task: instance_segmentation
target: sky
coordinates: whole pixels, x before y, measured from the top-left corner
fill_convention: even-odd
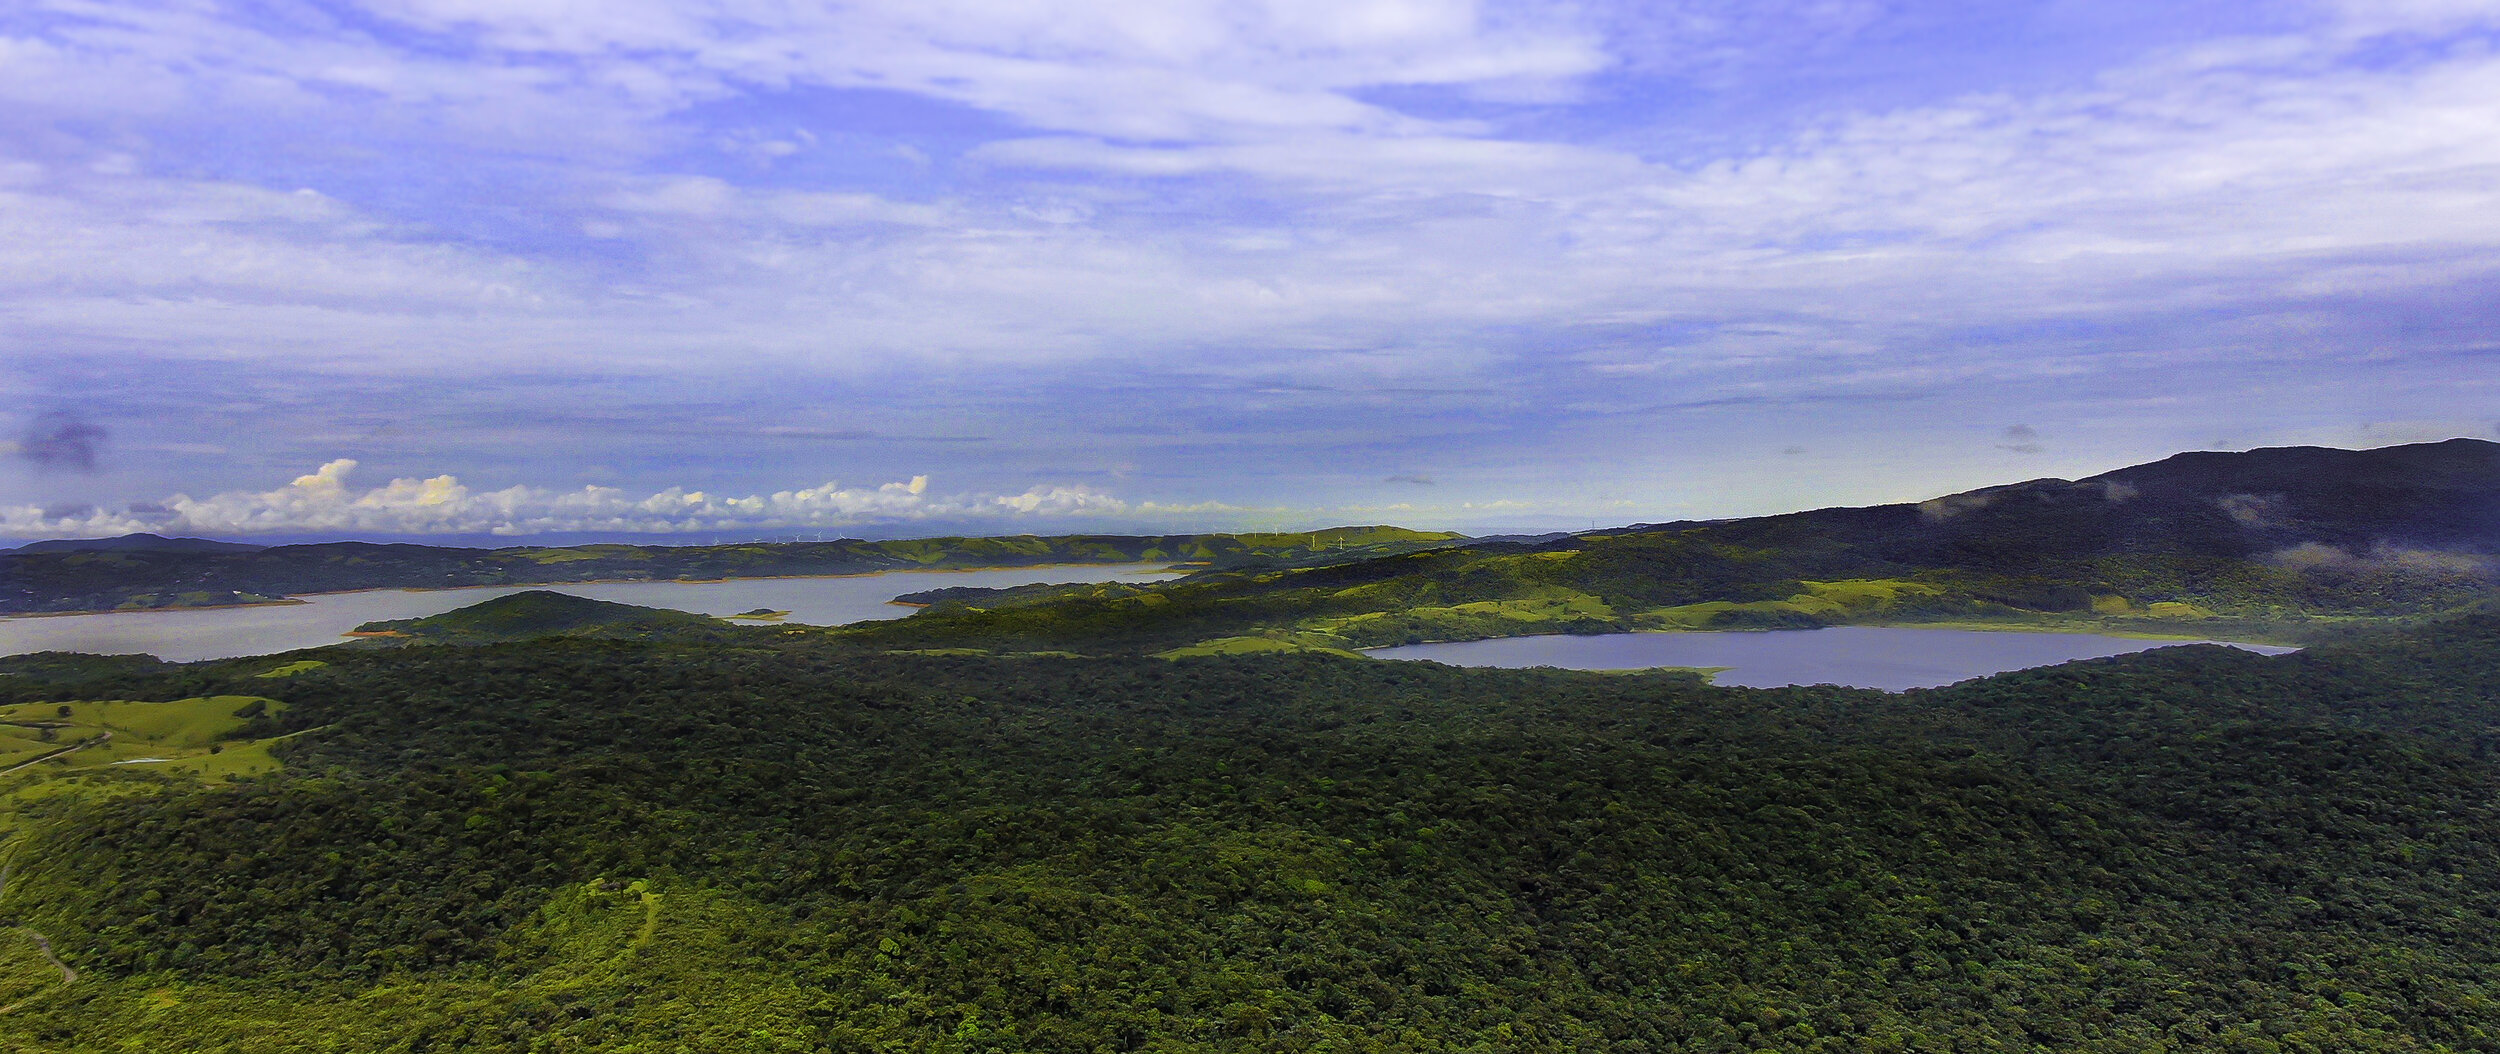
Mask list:
[[[907,0],[13,0],[0,20],[0,537],[103,536],[139,530],[224,537],[714,537],[1260,529],[1375,522],[1475,532],[1549,530],[1895,501],[2040,476],[2078,477],[2187,450],[2302,444],[2366,447],[2500,432],[2500,0],[1665,0],[1496,4],[1441,0]]]

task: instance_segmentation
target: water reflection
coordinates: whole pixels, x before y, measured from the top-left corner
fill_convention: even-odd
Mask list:
[[[787,622],[833,625],[906,616],[916,609],[890,604],[895,595],[950,586],[1003,587],[1041,583],[1148,582],[1180,577],[1159,564],[1057,566],[1002,570],[910,571],[828,578],[743,579],[718,582],[575,583],[430,590],[380,590],[306,596],[303,603],[195,610],[134,612],[0,619],[0,655],[53,650],[111,654],[148,653],[175,662],[271,653],[337,643],[343,634],[366,622],[429,616],[526,590],[545,589],[588,598],[714,615],[731,615],[760,608],[790,612]]]
[[[2231,642],[2156,641],[2085,634],[1983,631],[1889,627],[1837,627],[1798,631],[1633,633],[1579,636],[1540,636],[1391,647],[1368,652],[1377,658],[1437,661],[1453,665],[1520,668],[1543,666],[1585,670],[1614,670],[1665,667],[1727,668],[1714,677],[1716,684],[1748,687],[1836,684],[1893,691],[1939,686],[1991,674],[2189,643],[2219,643],[2267,654],[2283,654],[2297,649]]]

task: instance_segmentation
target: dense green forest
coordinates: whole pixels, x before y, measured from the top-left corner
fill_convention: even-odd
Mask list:
[[[262,547],[136,536],[88,543],[49,542],[0,553],[0,614],[225,606],[272,601],[293,594],[359,589],[856,574],[897,570],[1026,566],[1079,563],[1167,563],[1218,569],[1240,566],[1289,567],[1393,554],[1445,544],[1459,535],[1384,527],[1350,527],[1288,534],[1093,535],[938,538],[887,541],[769,542],[691,546],[604,544],[562,547],[520,546],[490,550],[357,542]]]
[[[701,641],[572,639],[296,655],[189,665],[52,655],[0,660],[0,719],[82,748],[1,775],[0,1049],[255,1051],[855,1050],[2306,1051],[2500,1049],[2500,611],[2485,606],[2272,659],[2209,646],[2169,649],[1896,695],[1848,689],[1720,690],[1689,676],[1476,670],[1297,654],[1181,659],[892,654],[788,628],[723,629]],[[148,729],[178,729],[222,749],[189,768],[87,761]],[[256,750],[282,769],[214,767]]]
[[[352,633],[357,638],[346,647],[392,647],[426,645],[475,645],[563,637],[614,639],[668,638],[682,643],[733,638],[734,631],[712,616],[590,599],[546,590],[531,590],[496,598],[434,616],[364,623]]]

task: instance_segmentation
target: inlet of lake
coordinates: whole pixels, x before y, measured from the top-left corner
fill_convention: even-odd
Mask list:
[[[2292,652],[2295,648],[2220,641],[2147,640],[2086,634],[1855,626],[1783,631],[1701,631],[1535,636],[1387,647],[1368,651],[1375,658],[1435,661],[1452,665],[1514,668],[1549,667],[1582,670],[1627,670],[1663,667],[1720,668],[1713,683],[1745,687],[1833,684],[1893,691],[1940,686],[1992,674],[2191,643],[2221,644],[2271,655]]]
[[[899,571],[840,577],[737,579],[727,581],[562,583],[421,590],[383,589],[302,596],[299,603],[192,609],[0,618],[0,656],[46,651],[152,655],[170,661],[193,661],[265,654],[338,643],[344,634],[367,622],[431,616],[517,592],[543,589],[594,599],[720,616],[762,609],[789,612],[785,622],[827,626],[906,616],[917,609],[891,603],[896,595],[954,586],[997,588],[1043,583],[1149,582],[1181,577],[1161,564],[1073,565],[955,571]]]

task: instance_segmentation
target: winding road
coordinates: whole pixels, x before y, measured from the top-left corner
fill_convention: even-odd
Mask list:
[[[95,737],[43,755],[0,771],[1,776],[80,750],[109,741],[112,735],[111,731],[104,731]]]
[[[0,1007],[0,1015],[11,1013],[32,1000],[65,988],[74,983],[78,976],[77,971],[59,959],[48,937],[31,927],[21,925],[13,928],[19,933],[31,940],[46,960],[61,973],[61,983],[58,987]],[[10,870],[13,865],[0,865],[0,897],[4,897]]]

